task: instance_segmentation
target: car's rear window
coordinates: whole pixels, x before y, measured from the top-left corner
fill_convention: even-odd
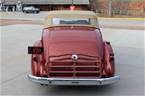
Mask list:
[[[90,19],[88,19],[82,18],[84,19],[76,18],[78,19],[74,18],[76,19],[70,18],[65,19],[67,18],[63,19],[65,18],[53,18],[52,23],[53,21],[53,25],[57,25],[66,24],[74,24],[87,25],[91,25]]]

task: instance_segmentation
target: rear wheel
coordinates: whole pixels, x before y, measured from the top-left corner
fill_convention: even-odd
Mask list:
[[[36,11],[31,12],[35,14],[38,12]]]

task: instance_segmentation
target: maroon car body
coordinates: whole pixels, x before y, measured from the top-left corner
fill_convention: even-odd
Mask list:
[[[97,18],[95,13],[87,11],[53,11],[48,13],[48,16],[45,20],[45,28],[43,29],[42,36],[41,40],[37,41],[32,47],[29,47],[29,53],[32,54],[31,62],[32,74],[28,75],[28,77],[31,81],[42,84],[55,85],[104,85],[113,83],[119,80],[119,76],[115,76],[115,64],[114,55],[110,42],[105,41],[104,42],[97,22]]]

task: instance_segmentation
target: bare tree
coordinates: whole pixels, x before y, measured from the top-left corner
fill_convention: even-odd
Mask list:
[[[112,16],[112,0],[108,0],[108,15],[111,16]]]
[[[90,2],[90,7],[92,11],[96,12],[97,7],[98,8],[97,4],[98,6],[98,0],[89,0]]]

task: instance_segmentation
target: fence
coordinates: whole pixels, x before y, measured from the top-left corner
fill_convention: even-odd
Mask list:
[[[112,12],[112,16],[118,16],[118,15],[122,16],[126,16],[139,17],[144,17],[145,15],[145,14],[144,10],[112,10],[111,14]],[[108,16],[108,10],[102,9],[98,9],[97,11],[98,15],[103,16]]]

